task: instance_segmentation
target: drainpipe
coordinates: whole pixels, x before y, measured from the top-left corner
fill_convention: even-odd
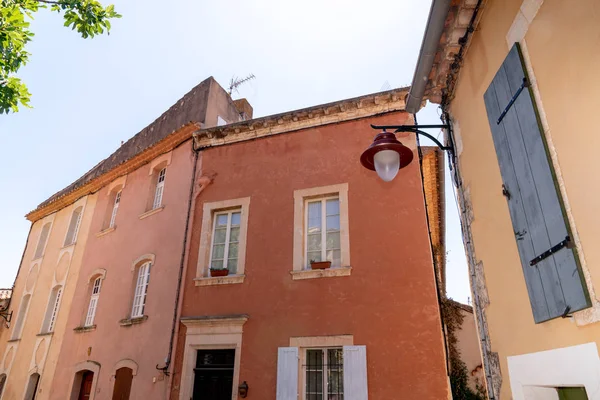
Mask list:
[[[430,10],[425,32],[410,90],[406,100],[406,112],[414,114],[421,108],[421,104],[428,80],[429,76],[445,25],[445,21],[451,4],[451,0],[433,0]]]
[[[164,371],[165,375],[170,376],[167,388],[165,399],[169,400],[173,382],[173,371],[170,369],[174,350],[177,345],[177,337],[179,330],[179,326],[178,322],[182,307],[182,302],[180,298],[184,288],[184,283],[183,278],[187,273],[187,263],[189,256],[191,241],[191,230],[189,229],[191,220],[195,214],[196,204],[195,200],[200,193],[208,186],[212,183],[212,178],[202,176],[198,181],[200,188],[195,192],[196,177],[199,161],[201,164],[200,149],[196,149],[194,140],[192,137],[192,149],[194,153],[194,163],[190,187],[188,203],[188,209],[184,234],[184,239],[180,264],[176,297],[168,355],[165,361],[165,368],[156,368]],[[201,129],[199,124],[197,128]]]

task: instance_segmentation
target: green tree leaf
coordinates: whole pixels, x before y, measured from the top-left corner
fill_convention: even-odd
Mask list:
[[[16,75],[20,68],[26,64],[30,54],[25,50],[27,43],[31,41],[34,35],[29,28],[35,12],[42,8],[49,8],[52,12],[63,13],[64,26],[77,31],[84,38],[92,38],[105,32],[109,33],[111,28],[110,19],[122,17],[114,9],[114,5],[103,7],[101,3],[96,0],[0,0],[0,114],[19,111],[19,106],[30,107],[31,95],[26,86]]]

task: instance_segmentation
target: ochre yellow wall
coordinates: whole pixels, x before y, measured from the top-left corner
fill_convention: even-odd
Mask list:
[[[450,109],[459,136],[460,166],[465,187],[470,194],[474,215],[472,226],[476,259],[482,260],[490,303],[486,311],[493,352],[499,352],[503,380],[501,399],[511,399],[506,357],[595,341],[600,345],[600,322],[579,326],[571,319],[557,319],[536,325],[533,319],[507,204],[501,190],[502,181],[484,104],[483,95],[508,52],[506,36],[521,4],[521,0],[489,0],[486,5],[481,23],[475,33],[464,62]],[[600,219],[598,211],[598,168],[595,164],[600,143],[597,124],[600,87],[600,4],[595,0],[564,1],[545,0],[527,32],[525,40],[549,124],[549,133],[555,149],[575,224],[572,228],[579,233],[583,251],[582,258],[590,272],[595,290],[600,292]]]
[[[29,237],[21,267],[15,285],[11,307],[13,314],[11,328],[0,331],[0,373],[7,373],[8,377],[2,400],[22,400],[30,374],[37,371],[41,376],[36,400],[45,400],[48,396],[65,330],[74,328],[66,325],[76,283],[96,201],[96,195],[90,195],[70,206],[34,223]],[[55,280],[61,280],[61,274],[65,277],[61,302],[53,334],[39,337],[49,298]],[[65,238],[73,209],[81,204],[85,206],[76,244],[67,248],[63,248]],[[26,319],[24,322],[21,339],[17,341],[10,341],[17,317],[23,293],[28,288],[33,290]],[[33,261],[35,251],[42,226],[52,219],[52,226],[44,255],[40,260]],[[65,263],[66,258],[59,267],[60,257],[71,251],[70,263]],[[39,267],[37,277],[28,275],[34,263]]]

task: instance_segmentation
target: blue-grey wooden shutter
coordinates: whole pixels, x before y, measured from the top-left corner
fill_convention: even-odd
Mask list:
[[[528,85],[522,87],[523,82],[528,82],[519,46],[517,42],[510,51],[485,94],[484,99],[500,168],[516,240],[535,321],[539,323],[590,306],[589,296],[572,246],[562,247],[533,265],[531,261],[568,238],[572,239],[558,189],[555,184],[554,175],[533,98]]]
[[[366,346],[343,346],[344,376],[344,400],[368,400],[367,371]]]
[[[299,364],[298,347],[282,347],[278,349],[277,385],[276,392],[276,400],[297,400],[298,396],[298,368]]]

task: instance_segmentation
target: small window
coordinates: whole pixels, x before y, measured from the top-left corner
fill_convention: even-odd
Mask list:
[[[89,304],[84,327],[85,326],[88,327],[93,325],[99,297],[101,287],[102,279],[101,277],[97,277],[94,281],[93,285]]]
[[[25,319],[27,313],[31,295],[27,294],[22,298],[17,317],[12,333],[11,340],[20,339],[22,331]]]
[[[228,269],[230,274],[236,274],[237,272],[239,239],[241,219],[241,209],[223,212],[219,212],[214,215],[214,223],[212,239],[210,266],[211,269]]]
[[[0,374],[0,398],[1,398],[6,382],[6,374],[2,373],[4,374]]]
[[[132,307],[131,318],[136,318],[144,316],[144,311],[149,281],[151,265],[151,262],[146,262],[139,267],[137,277],[134,295],[133,305]]]
[[[81,206],[75,209],[72,214],[67,234],[65,238],[64,246],[68,246],[73,244],[76,242],[78,233],[80,226],[83,213],[83,207]]]
[[[305,400],[327,400],[332,399],[339,400],[343,400],[344,396],[343,383],[343,348],[330,348],[326,349],[306,349],[305,383]]]
[[[38,259],[42,257],[43,256],[47,240],[49,235],[51,224],[49,221],[48,223],[44,224],[41,231],[38,241],[34,257],[34,259]]]
[[[114,202],[112,210],[109,224],[109,228],[113,228],[115,226],[115,222],[120,202],[121,196],[122,191],[118,191],[115,196]]]
[[[62,286],[57,286],[52,290],[48,304],[46,315],[42,329],[42,333],[53,332],[55,325],[59,309],[63,290]]]
[[[161,207],[165,181],[166,171],[166,167],[162,168],[158,174],[157,180],[152,209],[156,209],[160,207]]]
[[[340,228],[340,205],[339,198],[337,196],[311,200],[307,200],[305,214],[306,218],[305,239],[306,249],[305,266],[309,270],[311,261],[331,261],[331,267],[339,267],[341,263]]]

